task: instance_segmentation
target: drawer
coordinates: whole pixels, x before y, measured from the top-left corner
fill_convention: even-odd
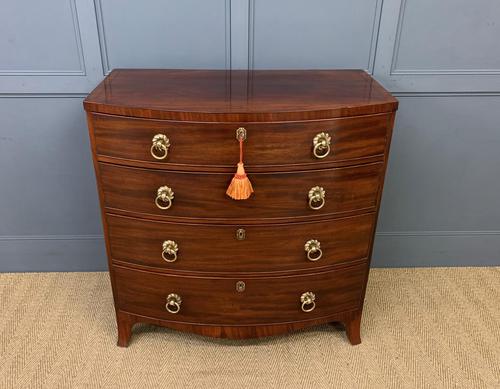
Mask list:
[[[296,270],[308,270],[367,257],[375,218],[373,213],[353,217],[317,222],[264,225],[202,225],[151,221],[106,214],[112,259],[135,264],[173,270],[211,272],[266,272]],[[307,252],[305,248],[306,242],[310,242]],[[319,251],[315,241],[319,242]]]
[[[362,210],[373,209],[377,203],[377,195],[382,177],[383,163],[375,163],[353,167],[283,173],[255,173],[249,175],[253,185],[255,192],[248,200],[234,201],[225,194],[228,185],[232,178],[232,174],[174,172],[126,167],[115,165],[100,163],[100,174],[105,206],[109,209],[123,210],[138,213],[171,217],[195,218],[250,219],[308,217],[319,215],[331,215]],[[174,191],[171,208],[161,210],[155,203],[158,189],[166,185]],[[314,210],[309,207],[309,190],[318,186],[325,190],[324,205],[321,209]],[[315,207],[322,205],[320,201],[312,203]],[[168,203],[160,202],[160,206],[168,206]]]
[[[359,264],[354,266],[327,272],[296,276],[240,278],[195,277],[175,276],[129,269],[125,267],[115,266],[114,271],[116,289],[117,309],[127,312],[171,321],[204,324],[261,324],[313,319],[341,312],[359,308],[368,264]],[[302,310],[301,296],[308,291],[315,295],[313,310],[307,313]],[[173,311],[179,310],[176,314],[166,310],[166,301],[172,301],[168,308]],[[312,309],[313,305],[305,302],[304,309]],[[173,296],[168,300],[170,294],[179,295],[181,302]]]
[[[208,123],[167,121],[130,118],[98,114],[92,114],[96,151],[99,156],[106,156],[131,161],[177,165],[197,165],[234,167],[239,158],[238,144],[235,137],[235,130],[241,126],[246,127],[248,136],[245,145],[245,162],[247,166],[309,164],[322,164],[348,160],[356,161],[361,158],[382,155],[385,149],[387,128],[390,122],[390,114],[384,114],[327,120],[295,122],[263,123]],[[328,133],[331,139],[329,155],[319,159],[313,155],[313,140],[316,135],[323,132]],[[156,159],[151,155],[152,139],[157,134],[165,135],[169,139],[168,155],[163,159]],[[160,148],[156,150],[157,157],[163,157],[164,149]],[[319,155],[325,154],[325,150],[316,150]]]

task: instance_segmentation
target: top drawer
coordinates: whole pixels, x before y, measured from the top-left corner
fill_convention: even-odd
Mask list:
[[[239,150],[236,138],[236,129],[241,126],[247,129],[244,160],[246,167],[300,165],[310,165],[315,168],[323,165],[360,163],[364,159],[382,156],[385,149],[387,129],[391,119],[391,114],[383,114],[314,121],[266,123],[222,123],[186,122],[144,119],[98,114],[91,114],[95,139],[95,144],[98,157],[108,157],[115,158],[114,163],[134,164],[151,163],[169,168],[187,166],[229,167],[233,169],[239,158]],[[323,132],[328,134],[331,139],[329,149],[318,146],[315,151],[319,158],[314,155],[314,137]],[[156,150],[153,146],[153,139],[158,133],[168,138],[168,152],[165,158],[159,159],[164,155],[165,147],[159,144]],[[151,153],[156,153],[156,159]]]

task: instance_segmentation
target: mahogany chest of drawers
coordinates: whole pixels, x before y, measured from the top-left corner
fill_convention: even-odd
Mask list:
[[[118,328],[118,346],[127,346],[135,323],[144,322],[215,337],[244,338],[268,336],[329,322],[343,322],[351,344],[360,344],[360,322],[374,236],[397,101],[365,72],[356,70],[284,71],[114,70],[84,101],[88,122],[100,199]],[[246,173],[255,191],[246,199],[234,200],[225,193],[235,171],[240,149],[238,140],[242,140]]]

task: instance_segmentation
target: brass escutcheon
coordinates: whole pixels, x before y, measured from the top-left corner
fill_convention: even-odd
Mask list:
[[[236,290],[239,292],[244,292],[246,286],[244,281],[238,281],[236,284]]]
[[[247,132],[245,128],[243,127],[241,127],[236,130],[236,139],[239,141],[245,141],[247,136]]]
[[[236,239],[242,241],[240,240],[244,240],[246,237],[246,233],[245,229],[241,228],[240,228],[236,230]]]

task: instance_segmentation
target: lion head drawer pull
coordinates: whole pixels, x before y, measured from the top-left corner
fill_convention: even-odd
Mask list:
[[[163,210],[169,209],[172,205],[172,204],[174,197],[174,193],[172,189],[170,187],[166,186],[160,186],[157,191],[157,195],[155,199],[155,203],[157,207]]]
[[[162,134],[157,134],[153,137],[152,141],[152,145],[150,151],[151,155],[156,159],[161,160],[165,159],[167,157],[169,148],[170,146],[170,142],[168,137]]]
[[[306,292],[301,295],[300,299],[301,303],[301,307],[302,311],[306,312],[310,312],[314,310],[316,306],[315,301],[315,294],[312,292]]]
[[[331,138],[329,134],[324,132],[320,132],[313,139],[313,153],[316,158],[320,159],[324,158],[328,156],[331,150]]]
[[[311,188],[308,194],[309,202],[309,207],[313,210],[318,210],[322,208],[325,204],[325,197],[326,193],[324,189],[321,187],[317,186],[312,188]]]
[[[169,240],[167,240],[163,242],[162,246],[163,250],[161,255],[163,259],[167,262],[175,262],[177,259],[178,245],[175,241]]]
[[[167,311],[173,314],[175,314],[179,312],[181,307],[182,300],[180,296],[178,294],[172,293],[167,296],[166,302],[167,301],[165,306]]]
[[[320,243],[318,240],[312,239],[306,242],[304,247],[307,254],[307,256],[308,260],[313,261],[318,261],[322,256],[322,251],[320,247]]]

